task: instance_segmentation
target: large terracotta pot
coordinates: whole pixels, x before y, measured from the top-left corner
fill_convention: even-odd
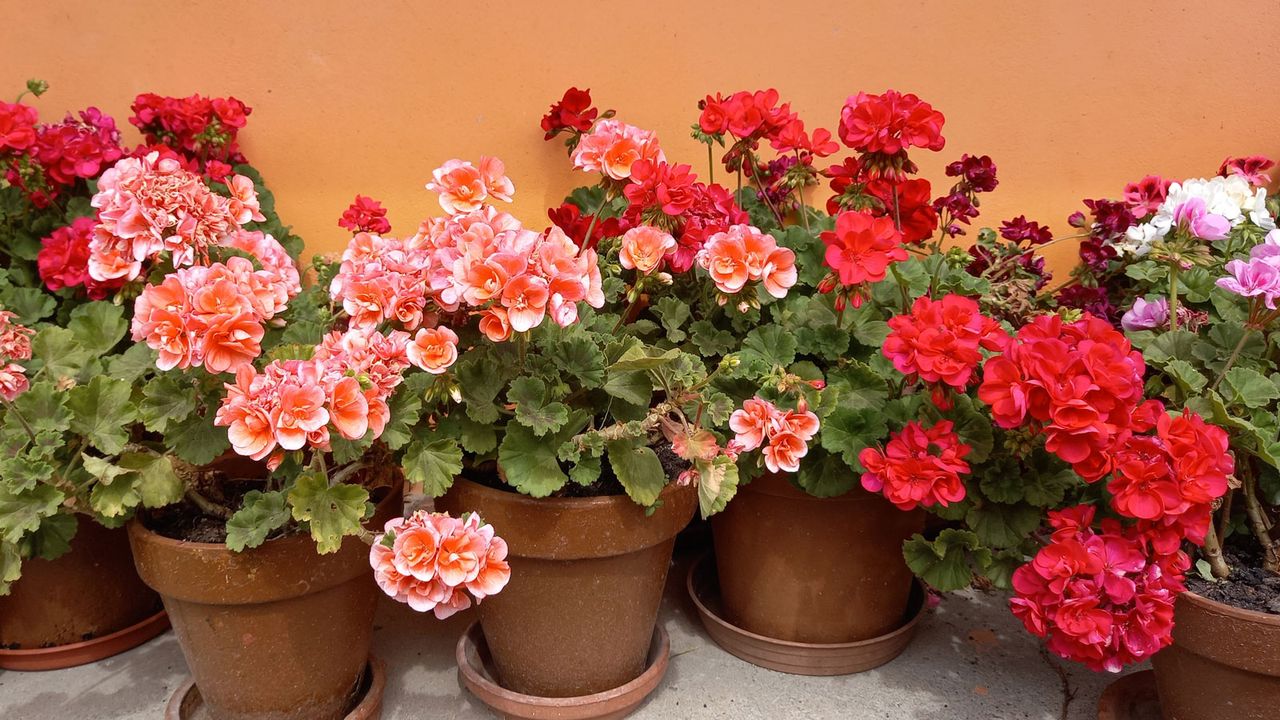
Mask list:
[[[660,495],[661,506],[650,517],[626,496],[562,499],[538,499],[487,487],[460,477],[446,495],[437,501],[437,507],[457,514],[473,509],[508,541],[512,578],[501,594],[485,599],[479,609],[482,628],[501,686],[519,693],[542,697],[575,697],[614,689],[639,677],[645,668],[676,534],[691,520],[697,501],[695,488],[670,485]]]
[[[816,498],[798,489],[782,476],[764,475],[741,488],[725,510],[711,518],[723,609],[727,622],[772,639],[815,644],[848,643],[881,636],[902,626],[913,580],[902,554],[903,541],[923,528],[923,511],[902,512],[881,497],[857,488],[837,498]]]
[[[1186,591],[1175,601],[1174,643],[1154,656],[1153,661],[1163,716],[1166,720],[1274,720],[1280,716],[1280,616],[1235,608]]]
[[[377,591],[368,561],[368,545],[348,537],[337,554],[319,555],[309,534],[270,540],[259,547],[235,554],[220,544],[185,542],[163,537],[134,520],[128,529],[139,573],[145,582],[160,592],[205,707],[217,720],[340,720],[352,708],[369,655]],[[399,487],[385,492],[368,527],[379,527],[402,510],[402,493]]]
[[[126,532],[123,528],[108,529],[87,518],[76,516],[78,528],[71,542],[71,550],[52,561],[36,558],[25,560],[22,565],[22,577],[13,584],[9,595],[0,597],[0,647],[13,650],[45,648],[82,642],[102,637],[136,624],[157,613],[160,605],[158,596],[142,582],[135,570]]]

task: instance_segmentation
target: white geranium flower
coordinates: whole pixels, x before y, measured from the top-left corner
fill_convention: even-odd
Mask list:
[[[1150,222],[1131,226],[1125,233],[1124,239],[1116,241],[1112,244],[1120,253],[1139,257],[1143,257],[1148,254],[1154,241],[1164,236],[1168,230],[1167,225],[1163,232],[1155,225]]]

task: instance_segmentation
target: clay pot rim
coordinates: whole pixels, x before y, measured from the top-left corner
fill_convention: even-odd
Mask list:
[[[613,505],[622,502],[644,508],[624,493],[619,494],[588,497],[560,498],[550,496],[538,498],[513,490],[500,490],[459,475],[453,482],[466,482],[475,487],[474,492],[501,497],[511,504],[527,507],[544,507],[550,504],[573,510],[586,510]],[[662,499],[677,491],[675,482],[668,481],[658,497]]]
[[[487,672],[471,665],[469,656],[473,650],[479,657],[480,647],[486,647],[479,619],[472,623],[460,637],[455,648],[455,656],[459,678],[472,694],[493,711],[505,717],[546,718],[582,718],[611,717],[619,711],[634,708],[655,691],[665,676],[670,661],[670,638],[660,621],[655,625],[645,668],[635,679],[615,688],[591,694],[572,697],[544,697],[528,695],[504,688],[489,677]],[[529,714],[513,715],[507,710],[499,708],[497,704],[527,708]],[[603,706],[598,713],[588,714],[584,712],[594,706]],[[491,697],[481,695],[478,689]],[[565,711],[583,711],[561,714]]]
[[[1236,620],[1267,625],[1280,628],[1280,615],[1241,608],[1232,605],[1207,598],[1187,589],[1179,597],[1205,611],[1215,612]]]
[[[817,496],[795,486],[787,477],[778,474],[766,473],[741,486],[739,490],[750,486],[753,491],[763,495],[788,499],[805,499],[835,502],[864,502],[880,498],[880,496],[866,491],[857,483],[847,491],[839,495],[829,496]]]
[[[686,579],[686,590],[704,621],[709,620],[732,633],[771,645],[802,650],[835,650],[854,649],[884,644],[902,635],[913,633],[916,626],[926,613],[926,604],[922,601],[918,602],[919,607],[910,619],[894,630],[879,636],[863,640],[844,643],[807,643],[773,638],[748,631],[729,622],[709,608],[703,601],[701,595],[697,591],[695,578],[700,577],[702,570],[712,556],[709,552],[696,560],[691,567]],[[915,590],[923,597],[926,593],[923,584],[919,579],[912,577]],[[909,599],[908,608],[913,604]]]
[[[16,671],[35,671],[63,669],[95,662],[135,648],[165,632],[170,628],[170,621],[164,609],[134,624],[111,633],[83,641],[45,648],[11,649],[0,649],[0,669]]]
[[[1098,701],[1098,720],[1139,720],[1124,710],[1127,701],[1134,697],[1149,694],[1156,695],[1155,678],[1155,670],[1147,669],[1125,675],[1113,681],[1105,687]]]
[[[369,680],[369,685],[358,704],[345,716],[345,720],[370,720],[379,716],[387,682],[385,662],[372,654],[368,659],[366,670]],[[187,697],[196,687],[194,677],[189,675],[178,687],[167,702],[163,716],[164,720],[188,720],[181,714]]]

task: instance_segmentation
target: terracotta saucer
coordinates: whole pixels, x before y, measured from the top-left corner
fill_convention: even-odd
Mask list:
[[[115,632],[85,641],[46,648],[0,650],[0,669],[20,671],[41,671],[68,668],[98,661],[134,648],[168,630],[171,625],[165,611],[161,611],[131,626]]]
[[[360,701],[345,717],[346,720],[380,720],[382,713],[383,697],[386,685],[385,663],[376,657],[371,656],[367,667],[359,687]],[[178,688],[167,703],[163,720],[208,720],[212,717],[204,706],[202,698],[193,678],[188,678]]]
[[[687,589],[710,636],[724,650],[755,665],[791,674],[822,676],[844,675],[865,671],[887,663],[903,652],[913,636],[923,612],[925,593],[918,581],[914,584],[909,600],[904,624],[896,630],[878,637],[856,642],[833,644],[802,643],[765,637],[735,626],[721,616],[720,594],[714,561],[709,554],[696,561],[690,569],[687,581]]]
[[[497,683],[483,634],[477,620],[460,638],[456,648],[459,679],[469,691],[501,717],[510,720],[616,720],[625,717],[638,708],[660,683],[668,667],[670,647],[668,635],[660,624],[656,626],[648,657],[647,667],[639,677],[620,687],[594,694],[567,698],[549,698],[526,695],[505,689]]]
[[[1098,705],[1098,720],[1161,720],[1161,713],[1154,673],[1152,670],[1144,670],[1120,678],[1110,684],[1103,692]]]

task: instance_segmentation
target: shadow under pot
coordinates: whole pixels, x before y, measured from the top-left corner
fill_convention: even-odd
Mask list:
[[[923,510],[901,511],[880,496],[857,487],[836,498],[816,498],[800,490],[783,477],[767,473],[741,488],[725,510],[711,518],[724,620],[759,636],[796,643],[836,644],[870,640],[890,633],[904,625],[914,578],[903,557],[903,542],[924,528]]]
[[[1274,720],[1280,716],[1280,616],[1237,608],[1185,591],[1175,602],[1173,644],[1160,651],[1152,659],[1162,714],[1166,720]]]
[[[207,713],[220,720],[341,720],[360,699],[360,684],[369,661],[374,611],[378,594],[368,559],[368,546],[357,538],[347,537],[337,553],[320,555],[310,535],[298,534],[271,540],[238,554],[221,544],[183,541],[161,536],[136,519],[127,527],[140,577],[161,595]],[[402,484],[370,490],[378,506],[365,527],[380,530],[387,520],[403,512]]]
[[[479,604],[480,622],[500,686],[520,694],[548,698],[573,698],[611,690],[638,678],[646,667],[676,534],[687,525],[697,506],[696,488],[669,485],[661,492],[659,508],[650,516],[625,495],[582,498],[533,498],[458,478],[446,495],[436,500],[436,507],[456,515],[475,510],[508,542],[512,577],[506,589]]]
[[[34,558],[23,560],[21,577],[12,585],[10,594],[0,599],[0,668],[16,670],[53,670],[96,661],[133,648],[167,629],[158,596],[138,578],[125,529],[109,529],[84,516],[73,516],[78,525],[67,552],[53,560]]]

